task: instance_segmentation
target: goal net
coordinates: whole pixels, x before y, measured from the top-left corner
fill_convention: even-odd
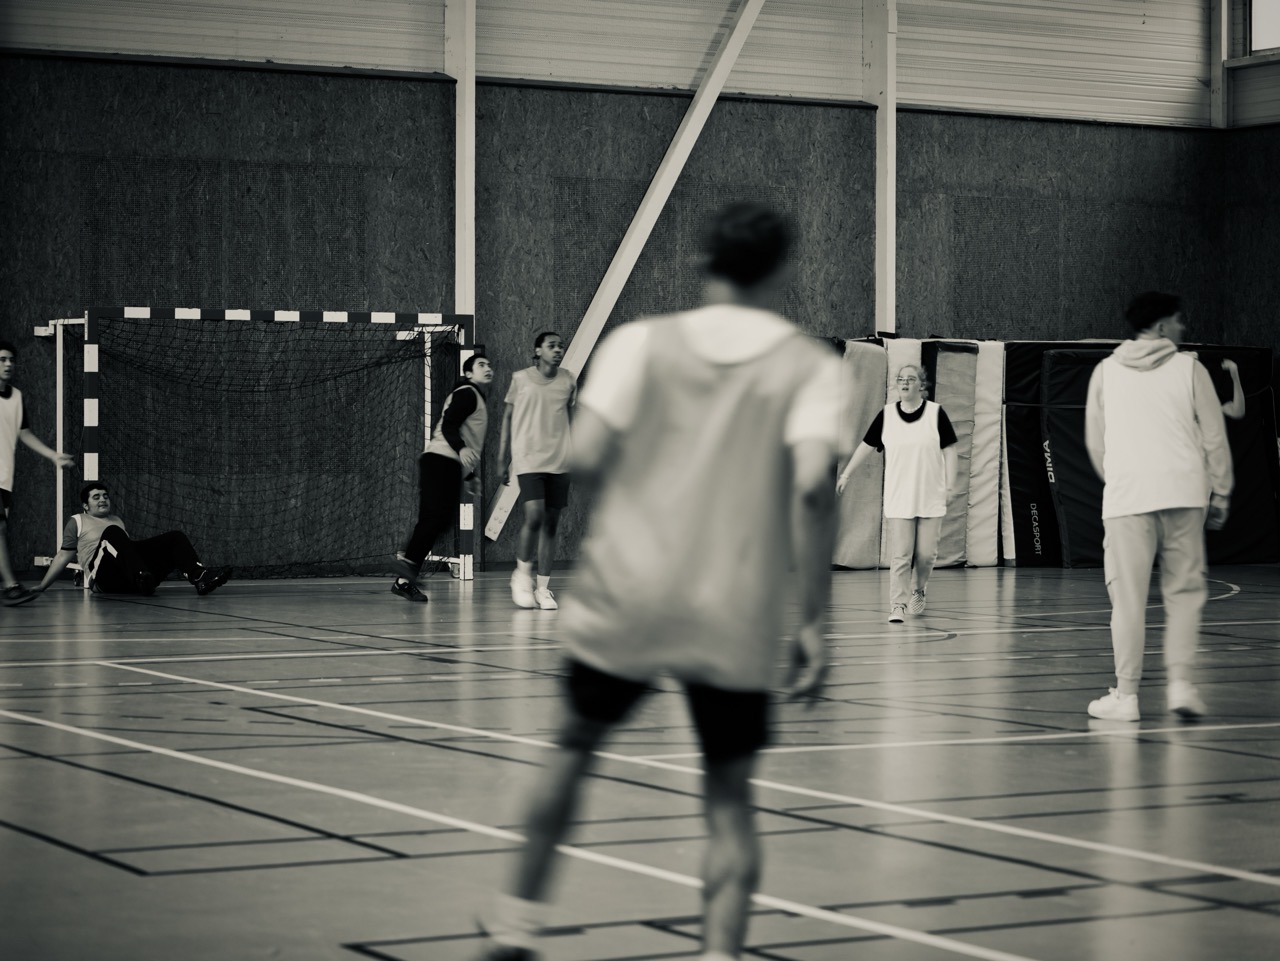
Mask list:
[[[439,315],[264,311],[170,311],[136,309],[89,312],[82,365],[65,393],[83,397],[84,476],[105,481],[132,536],[147,537],[171,528],[186,531],[206,565],[233,565],[239,577],[285,577],[386,573],[417,516],[418,460],[428,426],[459,375],[461,326]],[[457,541],[436,545],[436,554],[457,555]],[[67,498],[67,509],[79,510],[78,489]]]

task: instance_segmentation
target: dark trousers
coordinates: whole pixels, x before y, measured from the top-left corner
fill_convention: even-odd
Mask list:
[[[420,569],[437,538],[457,522],[462,482],[462,463],[437,454],[423,453],[419,459],[420,486],[418,519],[404,552],[410,563]]]
[[[179,570],[190,580],[197,578],[201,570],[196,552],[185,534],[179,531],[171,531],[140,541],[133,541],[121,527],[113,524],[103,532],[98,548],[90,564],[90,569],[94,574],[94,588],[100,592],[125,594],[140,593],[139,578],[144,571],[149,572],[156,582],[162,581],[175,569]]]

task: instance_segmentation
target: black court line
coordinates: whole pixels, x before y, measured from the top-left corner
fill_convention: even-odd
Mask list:
[[[1109,785],[1080,788],[1068,788],[1040,791],[1030,791],[989,794],[918,798],[902,800],[898,803],[909,805],[997,801],[1012,799],[1048,798],[1079,795],[1106,794],[1113,792],[1177,789],[1181,790],[1226,785],[1265,784],[1269,785],[1280,784],[1280,777],[1259,778],[1230,778],[1209,781],[1163,782],[1156,784],[1137,784],[1118,787]],[[792,806],[791,810],[825,810],[857,807],[851,804],[829,802],[820,804]]]
[[[1073,868],[1048,864],[1033,859],[981,850],[959,844],[893,834],[878,830],[878,826],[854,825],[841,821],[805,814],[797,814],[793,809],[769,807],[756,802],[752,806],[753,810],[844,831],[891,839],[898,842],[944,850],[992,861],[1026,867],[1099,883],[1144,890],[1150,890],[1148,883],[1128,882]],[[454,743],[445,743],[364,729],[368,733],[412,744],[529,766],[540,766],[540,762],[484,751]],[[682,797],[701,803],[702,793],[602,773],[594,769],[588,776],[595,779]],[[1162,892],[1206,904],[1251,910],[1250,905],[1186,892]],[[343,729],[345,724],[306,718],[305,722]],[[1215,875],[1198,876],[1224,882],[1238,879]],[[521,825],[499,825],[507,830],[519,831]],[[259,708],[265,712],[272,712],[270,708]]]
[[[112,868],[116,868],[133,875],[141,877],[146,876],[146,872],[130,864],[107,857],[103,853],[84,848],[54,836],[4,820],[0,820],[0,826],[15,832],[57,847]]]
[[[115,771],[106,770],[62,757],[0,742],[0,747],[25,755],[28,759],[46,761],[164,793],[231,811],[308,833],[315,840],[330,840],[349,844],[386,857],[402,859],[403,855],[393,849],[357,840],[351,836],[332,831],[291,818],[271,813],[234,802]]]

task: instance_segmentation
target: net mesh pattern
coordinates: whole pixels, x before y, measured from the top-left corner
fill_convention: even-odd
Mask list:
[[[99,468],[133,537],[145,537],[171,529],[185,530],[206,565],[233,565],[240,577],[284,577],[386,573],[417,516],[418,459],[424,443],[424,337],[429,336],[433,417],[458,377],[458,346],[452,331],[423,333],[403,341],[391,325],[289,323],[168,319],[109,319],[99,327],[100,388]],[[453,542],[437,545],[437,552],[455,553]]]

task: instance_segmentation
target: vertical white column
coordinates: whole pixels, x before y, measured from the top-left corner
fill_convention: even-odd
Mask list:
[[[65,353],[63,322],[59,320],[54,322],[56,345],[55,357],[56,369],[56,425],[55,450],[64,451],[65,433],[64,363]],[[55,521],[54,543],[56,552],[61,543],[61,530],[63,521],[65,504],[64,499],[64,473],[60,468],[56,470]]]
[[[1230,24],[1230,0],[1210,0],[1210,48],[1209,53],[1210,75],[1211,123],[1214,128],[1225,128],[1230,126],[1230,115],[1229,90],[1230,78],[1224,64],[1230,56],[1231,29]]]
[[[475,244],[476,88],[475,59],[476,37],[476,0],[445,0],[445,70],[455,81],[455,275],[454,314],[475,315]],[[459,575],[462,580],[472,580],[474,565],[474,519],[480,496],[468,498],[464,495],[459,505],[460,554]],[[474,346],[478,330],[474,329],[469,347]],[[460,361],[472,351],[464,351]],[[426,389],[430,392],[430,375]],[[432,425],[427,423],[428,437]]]
[[[877,332],[896,333],[896,70],[897,0],[866,0],[864,7],[864,90],[876,107],[875,246],[875,321]]]
[[[475,314],[475,217],[476,103],[475,62],[476,0],[445,0],[445,71],[456,80],[455,99],[455,281],[454,314]]]

